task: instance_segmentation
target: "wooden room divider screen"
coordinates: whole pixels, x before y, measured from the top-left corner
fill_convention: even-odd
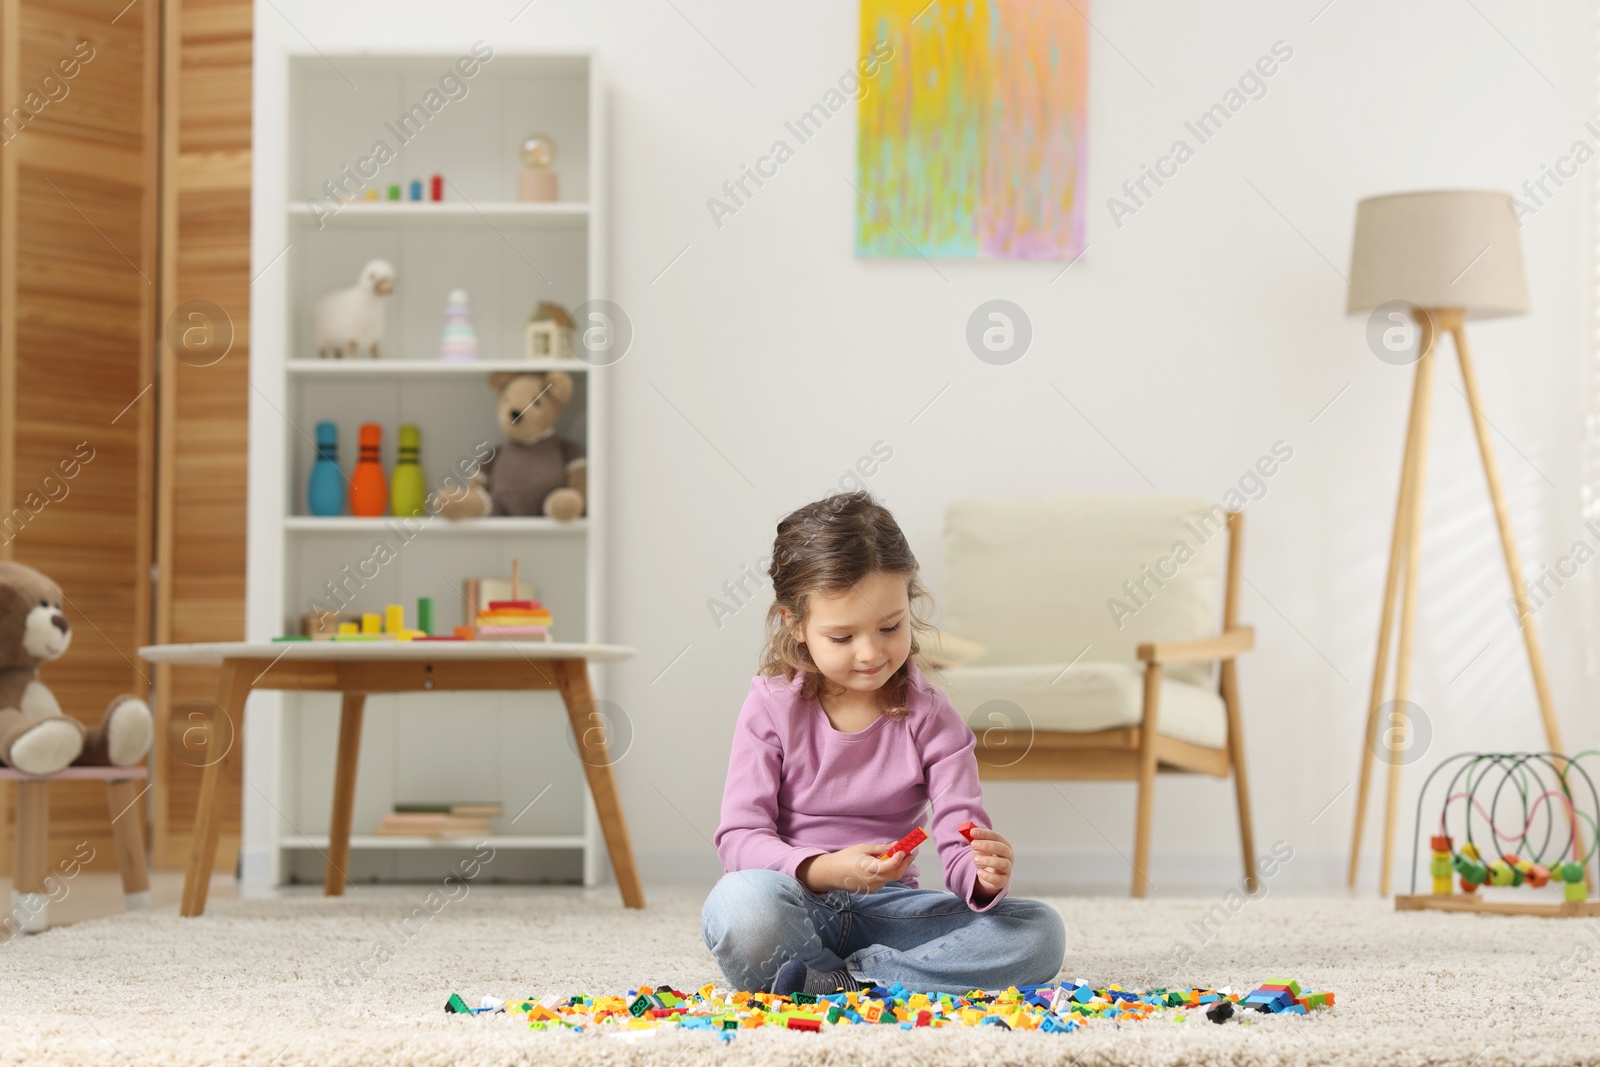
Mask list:
[[[183,867],[200,775],[168,739],[185,726],[184,703],[214,696],[214,671],[148,667],[133,652],[141,643],[243,638],[246,534],[252,3],[248,0],[73,0],[0,0],[0,557],[36,565],[63,585],[75,628],[73,648],[45,674],[66,711],[93,722],[116,692],[149,693],[158,722],[148,806],[154,866]],[[86,840],[96,851],[90,868],[116,866],[102,789],[72,782],[52,793],[52,865]],[[236,745],[226,760],[220,869],[230,869],[238,840],[240,755]],[[0,786],[0,871],[10,868],[13,789]]]

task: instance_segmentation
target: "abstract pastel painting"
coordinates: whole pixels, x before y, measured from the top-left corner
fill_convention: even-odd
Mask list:
[[[883,63],[859,102],[856,254],[865,257],[926,257],[1061,260],[1079,256],[1084,243],[1088,0],[860,0],[860,54],[877,49]]]

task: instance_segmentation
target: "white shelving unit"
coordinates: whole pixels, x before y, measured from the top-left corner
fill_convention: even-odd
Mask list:
[[[464,218],[479,218],[485,221],[538,221],[551,225],[582,224],[589,214],[589,204],[581,202],[522,203],[489,202],[483,203],[441,201],[380,201],[349,201],[338,207],[328,206],[317,208],[307,201],[291,203],[288,209],[292,218],[304,217],[307,222],[320,222],[324,225],[382,225],[402,216],[409,221],[459,221]]]
[[[296,359],[287,368],[290,377],[314,376],[376,379],[398,377],[450,378],[455,377],[470,378],[476,382],[488,373],[503,371],[519,372],[561,370],[571,371],[575,369],[571,360],[481,359],[475,362],[448,362],[419,359],[344,360],[335,359]],[[576,369],[587,371],[587,364],[580,364]]]
[[[501,536],[511,533],[541,535],[556,537],[582,537],[589,531],[589,520],[581,518],[564,523],[544,517],[506,517],[497,519],[466,520],[448,523],[435,520],[426,528],[429,536]],[[289,516],[284,519],[285,529],[290,532],[316,533],[327,532],[379,533],[402,526],[401,521],[388,518]]]
[[[449,849],[472,850],[478,839],[466,837],[451,838],[362,835],[350,837],[351,849]],[[586,847],[586,838],[581,835],[558,836],[505,835],[495,835],[492,840],[496,849],[536,849],[540,848],[579,849]],[[282,837],[279,844],[283,849],[320,851],[326,850],[330,839],[325,835],[317,837],[295,835]]]
[[[296,632],[302,613],[326,606],[372,611],[400,602],[413,620],[418,596],[433,597],[436,627],[465,623],[460,584],[468,576],[507,576],[513,559],[553,616],[556,639],[603,642],[606,370],[578,360],[524,360],[523,324],[542,299],[575,307],[604,295],[603,103],[594,58],[586,52],[495,53],[467,79],[458,73],[468,45],[431,54],[326,55],[310,50],[257,57],[252,334],[249,638]],[[435,878],[476,840],[373,836],[369,832],[396,801],[496,801],[506,810],[489,839],[498,853],[481,878],[598,882],[606,855],[559,697],[553,693],[376,695],[367,701],[354,819],[352,878]],[[399,425],[420,426],[424,475],[434,489],[500,437],[488,375],[493,371],[570,372],[576,388],[556,431],[584,444],[588,461],[587,515],[569,524],[539,517],[452,520],[311,516],[305,500],[317,422],[332,420],[339,428],[341,467],[353,466],[361,422],[384,426],[383,464],[392,473]],[[246,723],[242,891],[294,880],[320,880],[330,811],[338,696],[263,692],[252,697]],[[397,270],[381,360],[321,360],[310,350],[309,311],[320,294],[350,285],[369,258],[386,258]],[[444,201],[331,201],[323,183],[353,171],[381,140],[395,155],[368,183],[380,189],[444,175]],[[554,138],[560,200],[547,204],[514,201],[520,141],[534,131]],[[468,364],[436,361],[447,292],[468,291],[483,358]],[[394,126],[453,70],[460,89],[404,142]],[[605,697],[603,668],[592,668],[597,696]]]

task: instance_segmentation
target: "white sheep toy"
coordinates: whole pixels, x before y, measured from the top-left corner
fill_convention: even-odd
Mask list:
[[[394,290],[396,275],[393,266],[383,259],[372,259],[364,266],[354,286],[327,294],[316,303],[312,315],[313,344],[319,358],[357,357],[365,349],[370,358],[377,359],[385,330],[385,301]]]

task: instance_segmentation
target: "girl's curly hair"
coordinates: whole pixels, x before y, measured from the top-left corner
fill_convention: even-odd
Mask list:
[[[816,666],[806,645],[794,631],[803,629],[811,595],[844,592],[874,572],[904,575],[909,587],[910,655],[878,691],[883,712],[895,718],[906,716],[910,664],[920,656],[919,636],[932,631],[919,608],[933,599],[918,578],[919,565],[905,537],[889,511],[863,490],[834,494],[793,511],[779,522],[768,572],[775,596],[766,620],[768,635],[759,674],[793,680],[796,674],[803,675],[802,696],[818,700],[829,683]],[[796,623],[786,625],[783,614],[786,608]]]

